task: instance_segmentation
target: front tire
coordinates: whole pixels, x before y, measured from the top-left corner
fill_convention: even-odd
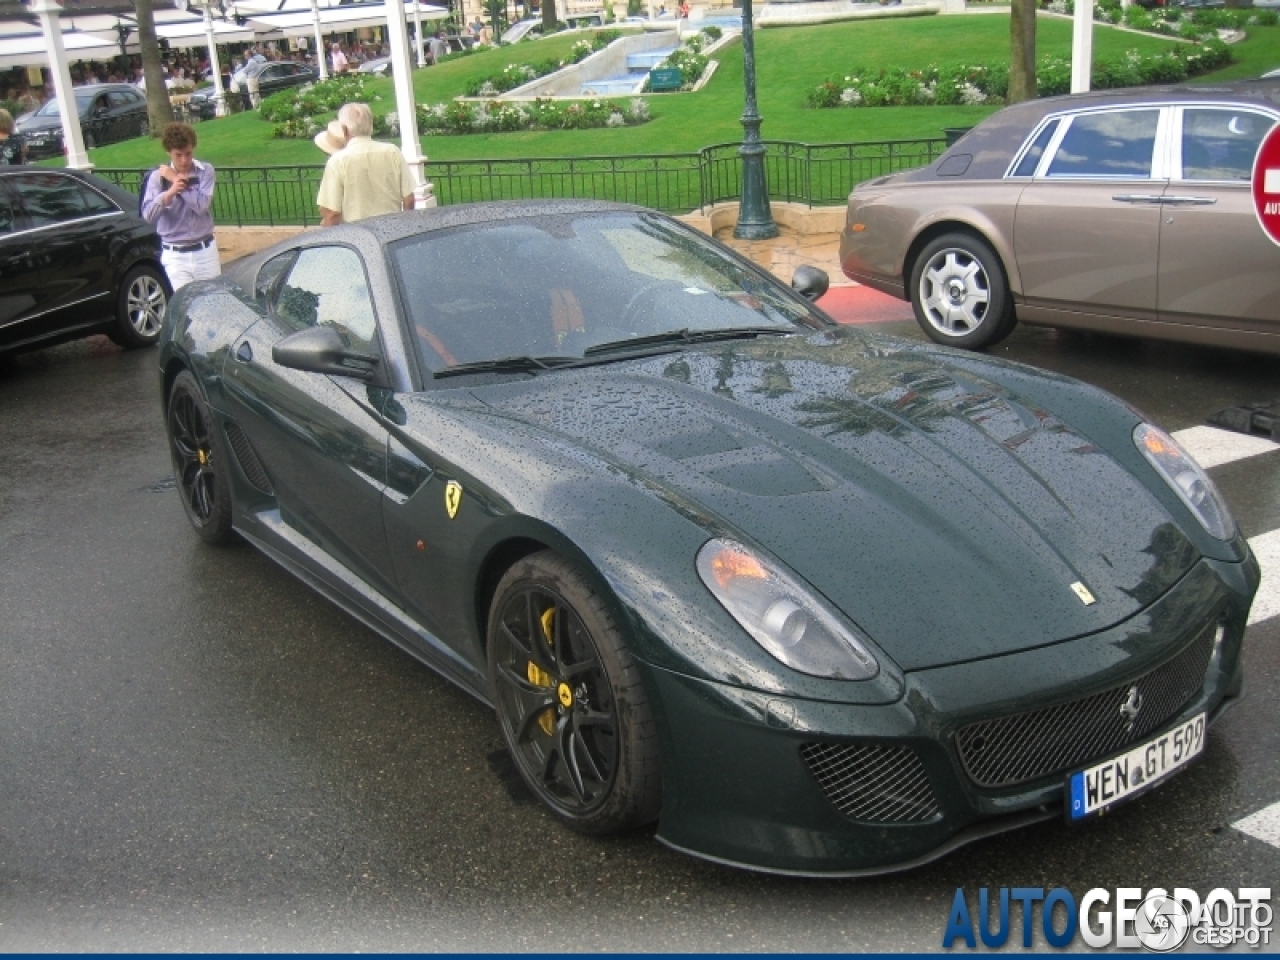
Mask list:
[[[158,269],[146,265],[133,268],[124,278],[117,295],[116,321],[109,334],[114,341],[128,350],[154,345],[160,336],[170,294],[168,281]]]
[[[600,594],[574,565],[548,550],[521,559],[500,580],[490,611],[488,638],[489,670],[499,722],[505,740],[523,780],[563,823],[580,832],[599,835],[621,832],[656,820],[661,805],[661,783],[656,728],[641,678],[613,616]]]
[[[910,279],[911,300],[918,323],[927,335],[937,343],[973,350],[994,345],[1009,335],[1017,321],[1005,273],[999,257],[986,241],[972,234],[957,232],[941,236],[930,242],[915,260]]]
[[[166,423],[175,476],[184,511],[196,533],[207,542],[217,544],[229,542],[233,538],[231,493],[227,473],[227,461],[217,440],[213,418],[193,375],[184,369],[175,379],[167,407]]]

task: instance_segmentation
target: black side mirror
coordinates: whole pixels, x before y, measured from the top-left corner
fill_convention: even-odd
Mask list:
[[[802,296],[811,301],[815,301],[822,297],[828,290],[830,281],[826,272],[810,265],[800,265],[794,272],[791,287]]]
[[[299,331],[282,339],[272,347],[272,359],[281,366],[302,371],[347,376],[364,381],[371,380],[379,360],[376,356],[353,351],[344,344],[338,332],[330,326],[316,326]]]

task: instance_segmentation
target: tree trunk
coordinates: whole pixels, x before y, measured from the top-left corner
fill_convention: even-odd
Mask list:
[[[1036,69],[1036,0],[1012,0],[1010,11],[1010,58],[1008,102],[1013,103],[1036,98],[1037,92]]]
[[[557,17],[555,0],[542,0],[541,9],[542,14],[543,34],[548,34],[554,30],[557,24]]]
[[[159,136],[164,125],[173,121],[174,116],[161,66],[161,53],[156,36],[152,0],[134,0],[138,26],[138,37],[146,91],[150,132],[153,137]]]

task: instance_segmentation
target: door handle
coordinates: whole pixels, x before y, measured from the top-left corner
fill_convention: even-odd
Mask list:
[[[1144,203],[1159,204],[1163,199],[1162,195],[1121,194],[1123,195],[1113,195],[1113,201],[1129,203]]]
[[[236,360],[240,362],[247,363],[252,362],[253,358],[253,352],[249,341],[243,341],[237,347],[234,355]]]
[[[1182,196],[1167,196],[1163,198],[1163,203],[1171,205],[1211,205],[1216,203],[1216,198],[1210,197]]]

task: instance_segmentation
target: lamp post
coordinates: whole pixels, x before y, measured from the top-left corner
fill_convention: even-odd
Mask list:
[[[744,84],[745,88],[745,106],[741,122],[744,128],[744,139],[739,151],[742,161],[742,193],[738,221],[733,232],[736,238],[756,240],[777,237],[779,232],[771,214],[765,180],[764,157],[766,149],[760,138],[761,118],[757,109],[753,25],[751,0],[742,0]]]

